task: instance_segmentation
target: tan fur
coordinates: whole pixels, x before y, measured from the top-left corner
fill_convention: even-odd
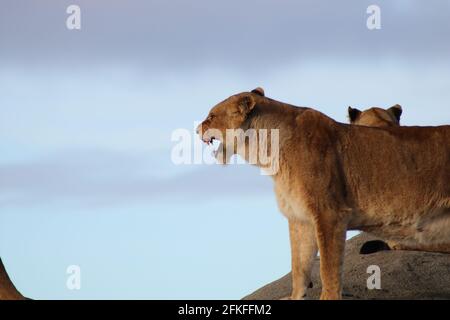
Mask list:
[[[357,125],[379,127],[391,127],[400,125],[400,116],[402,112],[401,106],[396,105],[388,109],[376,108],[372,108],[362,111],[349,107],[349,118],[351,123]],[[435,252],[450,253],[450,243],[444,244],[422,244],[417,241],[409,240],[403,243],[395,241],[391,241],[387,240],[389,247],[394,250],[407,250],[424,251]]]
[[[402,113],[402,108],[398,104],[388,109],[384,109],[377,107],[373,107],[364,111],[360,111],[360,110],[349,107],[348,111],[351,124],[376,127],[381,127],[400,126],[400,117]]]
[[[322,284],[321,299],[340,299],[342,288],[341,278],[346,234],[347,230],[369,231],[386,239],[437,244],[450,242],[450,126],[432,127],[401,127],[375,128],[338,123],[316,110],[297,107],[270,99],[256,93],[244,92],[229,98],[212,108],[207,119],[197,129],[201,133],[210,128],[222,130],[228,128],[279,129],[280,137],[279,170],[273,177],[278,204],[281,212],[288,218],[291,238],[294,299],[303,297],[311,272],[311,261],[319,248],[321,254],[320,269]],[[203,136],[204,141],[210,141],[210,136]],[[223,141],[225,147],[229,147],[229,142]]]

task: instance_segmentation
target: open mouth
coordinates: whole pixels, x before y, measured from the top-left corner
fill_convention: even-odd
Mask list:
[[[213,144],[214,140],[216,140],[216,139],[213,135],[212,137],[204,139],[203,138],[203,142],[207,144],[208,145]]]
[[[224,147],[221,140],[216,138],[215,136],[211,136],[205,135],[207,136],[203,136],[202,141],[210,147],[213,148],[211,155],[212,157],[217,159],[220,163],[224,163],[223,161]]]

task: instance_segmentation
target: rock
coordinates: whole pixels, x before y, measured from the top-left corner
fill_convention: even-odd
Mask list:
[[[10,279],[2,262],[0,258],[0,300],[24,300],[26,299],[15,287]]]
[[[344,266],[343,281],[343,298],[355,300],[386,299],[450,299],[450,254],[410,251],[389,250],[382,242],[367,234],[362,234],[347,241]],[[244,298],[244,300],[275,300],[289,296],[291,292],[291,273],[261,288]],[[321,288],[319,273],[319,257],[314,264],[312,275],[313,288],[307,290],[307,299],[319,299]],[[372,274],[367,272],[367,268],[372,265],[380,266],[381,274],[381,289],[368,290],[367,285],[367,280]],[[378,251],[370,254],[361,254],[360,251],[367,252]]]

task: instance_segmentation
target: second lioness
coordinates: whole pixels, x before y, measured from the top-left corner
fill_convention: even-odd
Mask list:
[[[350,107],[348,109],[348,116],[351,124],[375,127],[391,127],[400,126],[400,120],[402,113],[402,107],[397,104],[390,108],[386,109],[375,107],[362,111],[358,109]],[[410,240],[409,243],[404,243],[388,240],[387,244],[390,249],[399,250],[409,250],[424,251],[437,252],[450,253],[450,244],[422,244]],[[368,251],[376,250],[368,247],[362,250],[370,250]],[[379,247],[379,244],[375,245]]]

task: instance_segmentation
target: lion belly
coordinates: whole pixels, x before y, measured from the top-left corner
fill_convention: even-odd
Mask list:
[[[433,244],[450,243],[450,208],[436,208],[419,216],[415,215],[411,215],[409,219],[393,221],[381,221],[377,219],[370,221],[360,221],[358,226],[355,225],[350,228],[367,232],[386,240],[391,240],[400,242],[406,244]]]

